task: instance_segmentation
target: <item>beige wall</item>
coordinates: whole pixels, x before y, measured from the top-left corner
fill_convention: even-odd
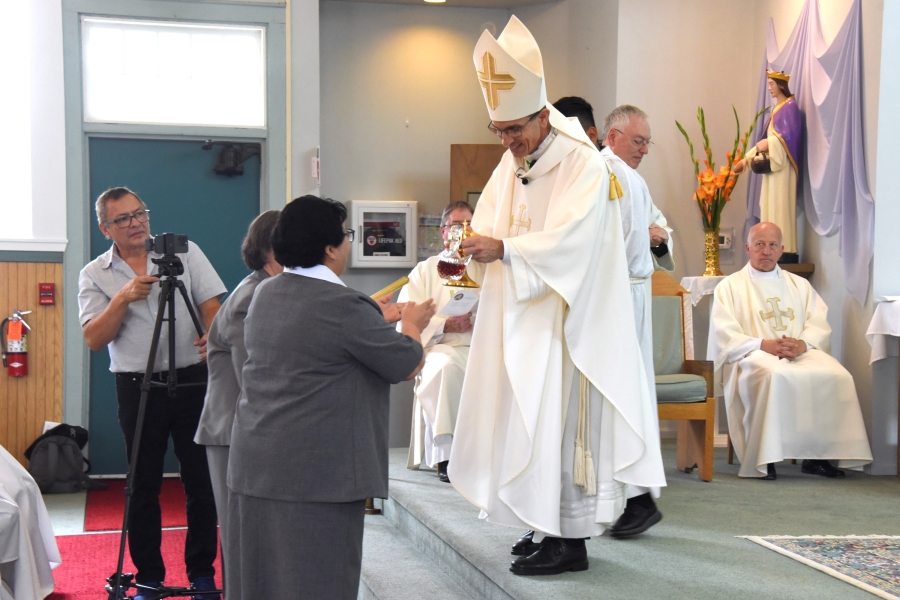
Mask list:
[[[486,22],[502,29],[508,17],[508,11],[476,9],[341,2],[325,2],[321,4],[322,158],[322,192],[338,200],[418,200],[420,212],[439,212],[449,200],[450,143],[496,143],[496,138],[485,129],[489,120],[473,67],[472,50]]]

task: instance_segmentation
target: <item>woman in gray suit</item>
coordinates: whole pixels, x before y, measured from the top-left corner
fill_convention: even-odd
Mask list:
[[[288,204],[280,214],[273,238],[274,258],[286,267],[283,274],[260,283],[245,319],[245,344],[248,357],[243,367],[243,390],[236,411],[228,469],[229,525],[225,562],[229,600],[256,600],[262,598],[353,600],[357,597],[361,560],[365,498],[388,496],[388,422],[390,385],[416,376],[424,356],[419,335],[434,313],[434,303],[408,304],[402,309],[400,333],[386,321],[378,304],[363,294],[345,287],[338,276],[345,270],[354,231],[344,229],[345,207],[333,201],[306,195]]]
[[[207,354],[209,381],[203,410],[194,440],[198,444],[205,445],[220,528],[224,555],[227,542],[227,492],[226,477],[232,428],[236,404],[241,391],[241,373],[247,354],[244,344],[244,321],[256,288],[263,280],[282,272],[283,268],[275,259],[271,243],[274,230],[280,211],[270,210],[258,216],[251,224],[241,247],[243,262],[253,271],[233,291],[214,318],[208,333]]]

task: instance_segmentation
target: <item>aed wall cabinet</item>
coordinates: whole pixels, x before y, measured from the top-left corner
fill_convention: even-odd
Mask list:
[[[417,205],[416,201],[349,201],[349,210],[351,226],[355,233],[350,260],[350,268],[413,268],[417,263],[417,232],[418,228]]]

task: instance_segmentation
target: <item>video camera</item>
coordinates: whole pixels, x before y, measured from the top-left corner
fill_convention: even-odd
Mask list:
[[[164,233],[157,236],[147,239],[145,243],[146,250],[165,255],[171,255],[188,252],[188,235],[169,233]]]
[[[145,245],[148,252],[153,252],[164,255],[160,258],[155,258],[150,260],[159,267],[158,272],[159,276],[178,276],[184,274],[184,267],[181,259],[175,255],[180,254],[187,253],[189,249],[187,235],[170,233],[164,233],[146,240]]]

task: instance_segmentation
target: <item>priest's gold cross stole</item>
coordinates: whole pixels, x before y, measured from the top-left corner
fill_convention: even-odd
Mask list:
[[[526,208],[524,204],[519,206],[519,213],[517,218],[510,215],[510,228],[515,227],[515,232],[511,234],[514,237],[518,236],[522,228],[529,232],[532,222],[531,218],[524,219]]]
[[[759,311],[760,316],[765,322],[769,319],[774,319],[773,329],[776,331],[785,331],[788,324],[784,323],[783,316],[792,321],[794,320],[794,312],[792,308],[785,310],[779,309],[778,305],[780,301],[780,298],[776,297],[767,299],[767,303],[773,308],[770,312]]]
[[[484,90],[487,101],[491,109],[496,109],[499,103],[498,91],[507,91],[512,89],[516,85],[516,80],[512,75],[497,73],[495,69],[495,59],[490,53],[485,52],[483,56],[483,71],[477,71],[479,81]]]

